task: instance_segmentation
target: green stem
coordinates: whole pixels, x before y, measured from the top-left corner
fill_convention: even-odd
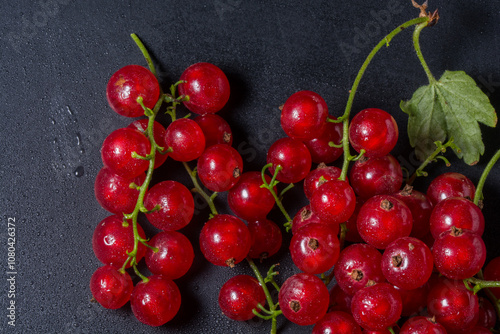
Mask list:
[[[455,148],[457,147],[453,142],[453,138],[451,138],[443,145],[441,141],[434,142],[436,148],[421,164],[413,174],[408,181],[407,184],[410,185],[415,181],[416,177],[423,176],[427,176],[427,174],[424,170],[429,163],[436,161],[437,158],[444,160],[449,167],[449,162],[443,157],[438,155],[441,153],[445,153],[448,147]]]
[[[484,199],[483,193],[483,190],[486,179],[490,172],[493,167],[500,157],[500,150],[498,150],[495,154],[490,160],[484,170],[477,185],[475,194],[474,198],[474,202],[477,206],[479,202],[480,201]]]
[[[146,283],[150,280],[145,276],[138,270],[136,265],[133,265],[133,269],[137,276],[141,278],[143,283]]]
[[[489,288],[485,288],[485,292],[488,297],[492,303],[496,311],[498,317],[500,318],[500,301],[493,293]],[[483,272],[484,271],[480,270],[477,275],[480,279],[484,279]],[[466,286],[467,288],[467,283]]]
[[[134,236],[134,247],[132,251],[128,253],[129,257],[124,264],[124,268],[128,262],[133,266],[137,274],[138,270],[135,266],[137,263],[136,255],[138,250],[139,242],[144,242],[145,240],[140,237],[138,229],[138,214],[144,210],[144,198],[152,178],[154,168],[156,152],[159,148],[154,139],[154,133],[153,131],[155,118],[161,106],[161,98],[148,117],[147,137],[151,143],[151,149],[149,155],[149,164],[145,179],[143,183],[139,188],[139,195],[134,209],[132,213],[123,215],[127,219],[132,220],[132,224]],[[145,282],[148,280],[143,276],[138,274]],[[138,101],[140,104],[140,97]]]
[[[353,158],[350,154],[349,139],[349,115],[352,108],[353,100],[362,77],[368,66],[375,55],[382,47],[388,45],[392,38],[405,29],[411,26],[423,23],[427,23],[429,19],[428,17],[419,17],[406,22],[402,24],[385,36],[371,51],[362,65],[356,77],[351,89],[345,109],[344,114],[338,119],[342,119],[343,125],[343,136],[342,141],[344,153],[344,157],[341,175],[338,179],[345,180],[349,164]]]
[[[489,281],[472,277],[471,278],[465,279],[464,280],[464,284],[468,287],[467,283],[471,283],[475,285],[474,286],[472,290],[475,294],[484,288],[499,288],[500,286],[500,281]]]
[[[290,216],[285,209],[280,198],[279,197],[276,193],[274,189],[274,188],[279,182],[275,180],[279,172],[282,168],[281,166],[277,166],[275,170],[274,174],[271,180],[272,181],[268,183],[265,176],[265,171],[272,166],[272,163],[268,163],[270,164],[265,165],[262,170],[261,173],[263,184],[261,187],[263,187],[269,190],[273,196],[277,205],[287,220],[287,224],[291,222],[292,220]],[[289,185],[284,189],[288,190],[292,187]],[[283,190],[282,194],[285,192]]]
[[[139,194],[136,204],[132,213],[124,214],[124,218],[132,221],[132,225],[134,236],[134,247],[132,251],[128,253],[128,257],[124,263],[121,270],[123,271],[127,265],[131,265],[136,273],[145,283],[149,279],[140,273],[136,266],[138,261],[136,257],[138,251],[139,243],[147,245],[147,240],[143,239],[139,234],[138,227],[138,221],[137,219],[140,212],[147,211],[144,206],[144,199],[153,175],[156,153],[156,152],[164,150],[156,142],[154,138],[154,125],[155,119],[164,101],[165,97],[163,92],[152,110],[144,106],[142,97],[137,98],[137,102],[143,109],[145,114],[148,118],[148,122],[147,129],[145,134],[148,138],[151,144],[151,150],[147,157],[149,163],[145,180],[139,188],[135,184],[130,186],[132,186],[139,190]],[[147,50],[139,38],[134,34],[130,35],[139,48],[147,62],[152,73],[156,76],[156,72],[151,58]]]
[[[218,214],[218,213],[213,201],[217,194],[216,192],[211,195],[213,196],[209,196],[203,189],[200,185],[196,176],[196,171],[193,171],[186,162],[182,162],[191,179],[195,188],[197,193],[198,193],[202,196],[209,206],[211,211],[211,214],[214,216]]]
[[[420,34],[423,28],[424,28],[428,25],[428,21],[418,24],[415,28],[415,30],[413,34],[413,43],[417,56],[420,61],[423,68],[428,78],[430,84],[432,84],[437,81],[436,80],[432,74],[425,60],[421,51],[419,40]]]
[[[277,334],[277,318],[283,311],[276,309],[278,305],[274,303],[274,302],[268,288],[267,289],[266,283],[260,272],[254,262],[251,258],[247,257],[247,261],[253,271],[255,276],[259,282],[265,294],[267,303],[269,307],[269,312],[265,312],[271,315],[262,317],[264,319],[272,319],[271,334]],[[276,284],[273,279],[271,282],[274,282],[273,287]]]
[[[152,59],[149,54],[149,53],[144,45],[137,35],[134,32],[133,34],[132,32],[131,37],[139,48],[143,55],[146,60],[146,61],[151,72],[156,76],[156,72]]]
[[[167,102],[172,104],[172,105],[168,107],[166,113],[170,115],[171,117],[172,122],[173,122],[177,119],[176,112],[177,104],[178,106],[181,102],[189,100],[189,96],[181,96],[177,97],[176,94],[177,86],[180,84],[186,82],[181,80],[180,80],[170,86],[170,94],[165,94],[164,100]]]

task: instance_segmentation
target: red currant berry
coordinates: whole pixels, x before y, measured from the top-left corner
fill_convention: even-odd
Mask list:
[[[122,307],[129,301],[133,288],[133,284],[130,275],[126,272],[120,272],[117,268],[107,265],[97,269],[92,276],[90,282],[90,286],[91,292],[96,301],[104,307],[108,309],[117,309]]]
[[[206,143],[206,148],[218,144],[226,144],[231,146],[233,140],[232,131],[229,124],[221,117],[216,114],[206,114],[204,115],[198,116],[193,119],[200,127],[203,131]]]
[[[433,258],[430,249],[421,241],[415,238],[409,237],[404,237],[395,240],[387,246],[382,256],[381,267],[383,273],[388,282],[396,286],[406,290],[412,290],[422,286],[427,282],[431,275],[433,270]]]
[[[133,313],[139,321],[147,325],[156,327],[164,324],[171,320],[177,313],[180,307],[181,301],[181,297],[180,292],[176,284],[171,280],[159,275],[154,275],[149,277],[147,282],[142,281],[137,284],[134,289],[130,300]]]
[[[158,233],[150,240],[149,245],[157,249],[156,253],[153,249],[149,248],[148,249],[145,256],[145,261],[148,268],[153,274],[161,275],[166,278],[174,280],[181,277],[187,273],[191,266],[194,258],[194,250],[188,238],[179,232],[173,231],[165,231]]]
[[[131,179],[124,178],[110,171],[109,168],[104,167],[100,170],[95,179],[94,188],[95,196],[99,204],[106,210],[112,213],[116,214],[131,213],[135,208],[139,194],[139,190],[130,187],[131,182],[139,186],[144,182],[146,176],[143,174],[135,178]]]
[[[476,325],[478,319],[479,305],[477,295],[467,289],[462,280],[451,280],[443,278],[439,278],[433,283],[427,298],[427,309],[429,314],[434,317],[437,322],[444,326],[448,333],[453,333],[461,330],[468,329]]]
[[[336,147],[331,145],[337,145],[341,142],[343,129],[342,123],[337,123],[327,122],[325,128],[319,137],[310,140],[304,141],[304,143],[310,152],[313,163],[323,163],[327,164],[335,161],[342,155],[343,151],[343,147]]]
[[[230,209],[240,218],[248,221],[264,219],[274,206],[275,200],[273,196],[269,190],[260,186],[263,184],[261,173],[254,171],[242,173],[237,184],[228,190],[227,199]],[[265,174],[266,182],[271,183],[271,177]]]
[[[474,199],[475,187],[471,180],[461,173],[449,172],[440,175],[433,179],[428,187],[427,192],[428,197],[434,205],[448,197],[463,197],[472,200]]]
[[[340,249],[339,241],[336,234],[339,231],[328,225],[313,223],[302,227],[292,237],[289,248],[293,262],[301,271],[312,274],[319,274],[328,271],[338,260]]]
[[[313,194],[310,200],[312,211],[316,213],[321,219],[328,223],[335,224],[339,224],[345,222],[354,212],[356,204],[356,200],[354,192],[350,185],[346,181],[338,180],[332,180],[321,185]]]
[[[200,62],[189,66],[181,75],[180,80],[186,81],[178,85],[179,94],[190,98],[183,102],[187,109],[195,113],[202,115],[207,113],[212,114],[217,112],[222,109],[229,99],[230,93],[230,87],[228,79],[222,70],[218,67],[212,64],[204,62]]]
[[[437,203],[430,216],[430,230],[434,238],[436,239],[444,232],[448,230],[453,226],[457,228],[466,229],[480,236],[484,233],[485,224],[484,217],[479,207],[469,200],[462,197],[449,197]]]
[[[486,250],[485,245],[480,236],[470,231],[452,227],[451,229],[442,233],[435,241],[432,251],[434,258],[435,265],[439,272],[450,279],[465,279],[473,276],[481,269],[485,262],[486,256]]]
[[[144,201],[144,205],[147,210],[152,210],[159,205],[159,209],[146,214],[148,221],[153,225],[159,229],[169,231],[178,230],[184,227],[190,222],[194,212],[194,200],[190,191],[182,184],[176,181],[169,180],[158,183],[147,191]]]
[[[248,228],[253,241],[248,256],[251,258],[257,258],[262,260],[276,254],[280,250],[282,243],[282,234],[278,225],[273,221],[266,219],[248,222]]]
[[[302,227],[311,223],[325,224],[330,226],[335,229],[337,236],[339,228],[339,224],[331,224],[324,221],[314,212],[311,209],[309,204],[299,210],[295,215],[292,221],[292,233],[294,234],[298,232]]]
[[[409,319],[405,322],[399,333],[400,334],[447,334],[446,329],[440,324],[431,318],[429,318],[422,316],[417,316]]]
[[[165,150],[168,148],[165,141],[165,129],[162,124],[154,120],[153,127],[153,133],[154,139],[157,145],[164,148]],[[140,131],[147,137],[147,131],[149,119],[141,119],[133,122],[127,128],[132,128]],[[168,153],[163,153],[157,152],[155,155],[155,161],[154,168],[157,168],[163,164],[166,160],[168,156]]]
[[[398,321],[401,315],[402,309],[402,300],[397,290],[391,285],[387,283],[377,283],[363,288],[356,292],[352,299],[351,306],[352,315],[359,325],[365,329],[374,330],[381,330],[385,329]]]
[[[380,282],[385,282],[385,278],[382,272],[380,265],[382,256],[376,248],[367,244],[352,244],[341,251],[338,261],[334,268],[334,273],[337,283],[344,292],[349,295],[352,296],[359,290],[365,287],[370,281],[379,283]]]
[[[485,327],[481,326],[475,326],[475,327],[462,331],[458,334],[491,334],[492,332],[491,330]]]
[[[333,180],[337,180],[341,174],[341,169],[337,167],[332,166],[328,166],[323,163],[320,163],[317,168],[309,172],[304,180],[304,190],[305,196],[309,199],[311,199],[312,195],[320,186],[326,182]]]
[[[267,164],[272,163],[272,165],[269,169],[270,173],[274,175],[276,167],[280,165],[282,169],[278,172],[276,179],[281,182],[288,183],[296,183],[304,179],[310,171],[312,163],[311,160],[311,156],[306,146],[300,141],[285,137],[278,140],[272,144],[267,153]]]
[[[485,267],[484,272],[484,278],[485,280],[494,281],[500,281],[500,257],[496,257],[491,260],[488,263]],[[496,297],[496,298],[500,299],[500,288],[490,288],[490,290]]]
[[[426,195],[414,189],[410,186],[406,185],[402,190],[392,195],[405,203],[411,211],[413,224],[410,236],[421,239],[429,233],[429,221],[433,206],[432,204]]]
[[[348,313],[340,311],[328,312],[313,328],[312,334],[326,334],[330,333],[343,334],[361,334],[362,332],[360,327],[351,315]]]
[[[222,287],[219,293],[218,299],[218,303],[221,310],[226,316],[233,320],[242,321],[250,320],[255,316],[252,310],[255,309],[259,312],[258,304],[265,305],[266,299],[262,286],[259,283],[254,277],[247,275],[237,275],[228,280]]]
[[[409,290],[405,290],[398,287],[394,286],[399,293],[401,297],[403,305],[402,316],[406,317],[414,315],[420,312],[426,308],[427,304],[427,295],[429,291],[429,284],[427,283],[416,289]]]
[[[153,73],[144,67],[137,65],[129,65],[120,69],[113,74],[108,82],[106,90],[107,99],[109,104],[114,111],[123,116],[130,117],[138,117],[144,115],[144,110],[137,101],[137,97],[142,97],[144,105],[148,108],[153,109],[160,95],[160,88],[157,80]]]
[[[282,107],[281,114],[281,125],[286,134],[292,138],[300,140],[310,140],[317,137],[325,130],[326,122],[328,115],[328,108],[323,98],[315,92],[305,90],[294,93],[290,96]]]
[[[351,312],[351,304],[352,296],[348,295],[342,290],[338,284],[335,284],[330,290],[330,298],[328,312],[337,311],[341,311],[349,313]]]
[[[477,325],[480,326],[487,328],[492,328],[496,325],[497,316],[495,308],[491,302],[487,299],[483,297],[479,297],[479,317]]]
[[[288,278],[283,284],[279,292],[279,304],[285,318],[298,325],[305,326],[314,324],[326,314],[329,302],[329,294],[326,286],[321,279],[311,274],[303,273],[299,273]]]
[[[391,154],[376,158],[369,158],[365,157],[360,159],[353,164],[350,173],[350,183],[356,195],[366,199],[379,194],[391,194],[397,192],[401,187],[403,179],[402,171],[399,163]]]
[[[117,215],[113,215],[102,220],[95,228],[92,241],[93,249],[96,256],[103,264],[111,265],[120,269],[124,263],[128,258],[127,252],[131,252],[134,248],[134,234],[132,224],[128,223],[125,227],[123,218]],[[146,247],[139,242],[136,258],[138,263],[144,256],[146,252]],[[146,239],[145,234],[141,226],[137,225],[138,232],[140,237]],[[129,260],[127,267],[131,266],[130,261]]]
[[[379,249],[385,249],[390,243],[399,238],[409,236],[412,228],[412,218],[410,209],[404,203],[393,196],[389,195],[378,195],[371,198],[365,202],[358,213],[357,222],[358,231],[363,240]]]
[[[200,232],[200,247],[203,254],[208,261],[215,265],[232,267],[246,258],[250,249],[252,242],[250,233],[246,225],[237,217],[225,214],[220,214],[207,221]]]
[[[217,144],[206,149],[198,159],[197,166],[198,175],[203,185],[210,190],[216,192],[223,192],[232,188],[238,181],[243,171],[243,161],[241,156],[236,149],[228,145],[222,144]]]
[[[143,157],[149,154],[151,150],[151,145],[148,139],[140,131],[129,128],[121,128],[110,133],[103,143],[101,153],[103,164],[116,174],[117,174],[125,178],[134,178],[145,172],[149,166],[149,161],[132,157],[133,152]]]
[[[356,114],[351,121],[349,128],[349,139],[353,148],[359,153],[364,148],[366,157],[380,157],[389,154],[396,145],[399,133],[397,124],[393,117],[388,113],[380,109],[372,108],[368,108]]]
[[[205,148],[205,138],[202,130],[196,122],[190,119],[182,118],[183,119],[178,119],[170,124],[167,128],[165,134],[165,142],[167,147],[171,149],[168,156],[177,161],[187,162],[198,158],[203,152]]]

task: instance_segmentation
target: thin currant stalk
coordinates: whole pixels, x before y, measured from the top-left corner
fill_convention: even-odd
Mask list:
[[[178,80],[175,84],[171,85],[170,90],[170,94],[165,94],[164,98],[165,102],[173,104],[171,106],[167,107],[167,109],[166,113],[170,115],[171,117],[172,122],[173,122],[177,119],[176,114],[176,109],[179,104],[184,101],[189,101],[189,96],[184,96],[182,95],[178,97],[176,95],[177,86],[182,83],[186,82],[182,80]],[[185,117],[189,117],[190,114],[189,114]]]
[[[463,280],[466,286],[469,290],[474,292],[474,294],[476,294],[481,290],[485,288],[500,288],[500,281],[489,281],[473,277],[466,279]],[[467,283],[471,283],[474,285],[472,289],[470,288],[469,287]]]
[[[156,78],[156,70],[153,63],[152,58],[151,58],[147,49],[139,38],[135,33],[131,33],[131,37],[139,48],[143,55],[146,60],[147,63],[150,70]]]
[[[490,160],[484,170],[477,185],[475,194],[474,198],[474,202],[477,206],[480,203],[478,202],[484,200],[483,190],[486,179],[490,172],[493,167],[500,157],[500,150],[498,150]]]
[[[135,207],[132,213],[124,214],[124,224],[128,224],[128,221],[132,220],[132,225],[134,236],[134,247],[132,251],[128,252],[128,257],[120,270],[124,272],[127,265],[131,265],[137,276],[141,278],[144,283],[150,280],[139,272],[137,268],[137,255],[139,244],[140,243],[158,252],[157,248],[151,246],[147,243],[148,239],[144,239],[139,235],[138,228],[138,223],[137,219],[140,212],[150,212],[144,206],[144,198],[152,178],[157,150],[159,153],[165,153],[165,148],[158,145],[154,139],[154,125],[155,119],[165,99],[165,94],[162,93],[152,110],[148,108],[143,104],[143,98],[139,97],[136,102],[141,105],[148,120],[146,135],[151,144],[151,152],[145,157],[140,156],[135,152],[131,153],[134,158],[149,160],[149,163],[145,179],[140,187],[133,183],[129,186],[136,189],[140,192]],[[156,77],[156,71],[149,53],[140,39],[135,34],[131,34],[132,38],[141,51],[148,64],[150,70]],[[160,209],[157,205],[152,211]]]
[[[278,196],[274,189],[275,186],[280,183],[276,179],[277,176],[282,167],[278,165],[275,170],[274,174],[270,182],[268,183],[265,177],[265,171],[271,167],[272,167],[272,163],[269,163],[262,168],[261,175],[263,183],[262,188],[268,189],[273,196],[277,205],[287,220],[284,227],[287,227],[287,231],[292,221],[291,217],[287,212],[282,203],[281,199],[285,192],[292,188],[294,184],[289,184],[280,194],[280,196]]]
[[[266,284],[267,282],[271,282],[274,288],[279,292],[279,287],[274,280],[273,276],[277,275],[277,273],[274,269],[275,265],[272,266],[269,270],[265,279],[263,277],[254,262],[251,258],[247,257],[247,261],[252,269],[264,292],[266,297],[266,301],[268,305],[269,309],[268,310],[259,304],[259,309],[268,315],[263,315],[255,309],[252,311],[255,315],[265,320],[272,319],[271,334],[277,334],[277,317],[283,312],[278,309],[279,304],[274,302],[268,288]]]
[[[183,162],[184,167],[188,173],[192,181],[195,188],[194,190],[199,194],[202,196],[209,206],[211,213],[212,217],[218,214],[218,212],[214,204],[214,199],[217,195],[219,193],[215,192],[210,196],[205,192],[199,183],[197,177],[196,178],[197,173],[196,170],[192,170],[187,163],[188,162]]]
[[[128,214],[124,214],[124,219],[133,221],[132,222],[134,237],[134,247],[132,251],[128,252],[128,257],[121,269],[123,272],[128,263],[132,266],[135,272],[144,282],[148,282],[148,278],[141,274],[136,267],[137,263],[136,257],[139,244],[140,243],[157,251],[158,250],[147,243],[148,239],[144,239],[139,235],[138,228],[138,223],[137,219],[140,212],[149,212],[144,206],[144,198],[152,178],[154,168],[156,152],[163,152],[164,148],[159,146],[154,139],[154,133],[153,131],[155,118],[163,102],[162,97],[158,100],[155,106],[152,110],[144,106],[144,105],[140,96],[137,101],[145,110],[145,115],[148,117],[147,136],[151,144],[151,152],[145,157],[138,156],[137,154],[132,154],[136,158],[149,160],[149,164],[145,180],[139,188],[138,186],[139,194],[135,207],[132,213]],[[134,184],[131,184],[131,187],[138,187]]]
[[[428,78],[430,84],[436,83],[436,79],[435,79],[426,62],[421,51],[419,40],[422,29],[426,27],[428,24],[428,22],[425,22],[418,24],[415,28],[413,35],[413,41],[414,49],[421,64]]]
[[[463,280],[464,284],[467,289],[475,294],[477,294],[480,290],[485,289],[487,295],[490,299],[494,307],[498,317],[500,317],[500,302],[492,292],[489,288],[500,288],[500,281],[490,281],[484,280],[483,272],[480,270],[477,275],[479,278],[472,277],[467,279]],[[472,283],[473,287],[470,287]]]
[[[497,314],[497,317],[500,317],[500,301],[487,286],[485,289],[485,292],[488,297],[494,306],[495,309]],[[480,279],[484,279],[483,272],[484,271],[480,270],[477,275],[479,278]],[[467,289],[468,288],[468,284],[466,284]]]
[[[445,153],[448,146],[454,150],[460,150],[454,143],[452,137],[444,144],[440,141],[434,142],[436,149],[426,158],[409,179],[407,183],[408,185],[412,185],[416,178],[422,176],[427,176],[428,174],[424,170],[429,163],[437,161],[437,159],[443,160],[446,164],[446,166],[450,166],[449,161],[443,156],[439,154]]]
[[[355,95],[357,91],[360,82],[368,66],[375,55],[383,46],[388,46],[393,37],[395,36],[405,29],[411,26],[423,24],[427,25],[429,21],[429,17],[420,17],[408,21],[402,24],[385,36],[371,51],[360,68],[350,91],[344,114],[336,120],[328,118],[330,122],[343,122],[343,136],[341,142],[343,146],[344,156],[341,175],[340,175],[339,179],[344,180],[346,179],[349,163],[357,157],[350,154],[349,137],[349,117]]]

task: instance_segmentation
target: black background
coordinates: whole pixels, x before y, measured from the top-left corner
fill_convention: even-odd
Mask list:
[[[265,164],[265,154],[270,145],[284,134],[279,125],[279,106],[294,92],[304,89],[312,90],[325,97],[332,115],[341,116],[351,86],[359,68],[372,46],[396,26],[419,15],[407,0],[361,1],[260,1],[226,0],[194,1],[97,1],[44,0],[40,1],[9,1],[2,4],[0,63],[1,120],[0,159],[0,331],[24,333],[197,333],[210,331],[225,333],[267,333],[271,324],[257,320],[240,323],[224,318],[217,305],[218,290],[227,279],[239,273],[251,273],[248,265],[242,263],[233,269],[216,267],[206,262],[198,249],[197,237],[209,211],[199,200],[197,214],[189,226],[182,230],[194,243],[196,258],[187,276],[177,280],[184,300],[179,313],[168,325],[153,329],[140,323],[133,316],[128,305],[119,311],[106,310],[92,302],[88,284],[90,277],[99,264],[92,251],[91,238],[95,226],[108,215],[96,202],[93,189],[94,179],[102,164],[99,151],[102,141],[113,130],[128,125],[132,120],[121,117],[108,107],[105,95],[106,80],[120,67],[130,64],[147,65],[129,35],[134,32],[144,41],[155,61],[161,83],[166,90],[189,65],[201,61],[214,63],[228,75],[232,91],[230,102],[220,113],[232,126],[235,146],[245,159],[245,171],[258,170]],[[475,79],[497,109],[500,103],[500,55],[499,1],[430,1],[430,9],[440,8],[441,19],[435,27],[424,29],[421,38],[422,50],[434,75],[438,78],[444,70],[464,70]],[[400,128],[400,140],[393,153],[404,167],[413,172],[417,165],[405,132],[407,118],[398,107],[400,99],[408,99],[427,79],[412,49],[410,31],[404,31],[377,55],[366,73],[354,102],[353,113],[367,107],[383,108],[395,116]],[[482,127],[487,150],[478,165],[469,167],[448,153],[453,165],[447,169],[442,163],[431,165],[429,178],[416,181],[416,188],[424,192],[432,176],[444,171],[460,171],[476,183],[484,166],[500,145],[498,130]],[[497,240],[500,230],[495,206],[500,199],[500,174],[497,166],[490,176],[484,190],[487,231],[484,236],[489,251],[488,258],[500,255]],[[16,328],[7,325],[7,223],[10,217],[16,224]],[[280,262],[278,283],[296,272],[286,249],[290,238],[286,235],[281,253],[260,266],[263,273],[273,262]],[[155,176],[154,181],[174,179],[191,185],[181,164],[169,160]],[[299,186],[285,197],[284,204],[292,215],[306,203]],[[280,333],[308,333],[312,327],[301,328],[279,318]],[[229,212],[222,194],[215,203],[221,212]],[[278,211],[273,211],[269,217],[280,223],[284,220]],[[149,237],[157,231],[143,222]],[[168,126],[168,117],[160,116],[159,121]]]

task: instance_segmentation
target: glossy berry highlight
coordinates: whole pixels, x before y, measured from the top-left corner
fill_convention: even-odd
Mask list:
[[[229,100],[230,92],[230,84],[224,72],[218,67],[212,64],[204,62],[200,62],[189,66],[182,74],[180,78],[183,82],[178,86],[179,94],[190,97],[183,102],[187,109],[199,115],[210,114],[216,113],[224,107]]]
[[[251,235],[245,223],[236,217],[225,214],[219,214],[214,217],[204,224],[200,234],[200,247],[203,254],[208,261],[215,265],[232,267],[246,258],[252,244]]]
[[[108,309],[118,309],[125,305],[130,299],[133,288],[133,283],[130,275],[126,272],[120,272],[117,268],[107,265],[97,269],[92,276],[90,282],[90,288],[93,296],[99,304]]]
[[[128,117],[139,117],[145,114],[142,107],[136,100],[142,96],[144,105],[148,108],[153,109],[160,95],[160,88],[157,80],[153,73],[144,67],[137,65],[127,65],[114,73],[109,80],[106,89],[106,94],[109,105],[114,111],[123,116]]]
[[[328,289],[321,279],[311,274],[303,273],[299,273],[290,277],[283,283],[278,296],[280,308],[286,318],[296,324],[303,326],[315,324],[319,320],[326,314],[329,302],[329,298]]]
[[[304,90],[295,93],[290,96],[282,107],[281,114],[281,125],[286,134],[292,138],[300,140],[310,140],[318,137],[325,130],[326,122],[328,115],[328,108],[323,98],[318,94],[311,91]]]
[[[246,321],[251,319],[255,316],[252,310],[255,309],[260,312],[258,304],[264,306],[266,301],[266,297],[262,288],[258,281],[254,277],[247,275],[237,275],[228,280],[222,287],[219,293],[218,302],[220,308],[223,314],[233,320],[242,321]]]
[[[270,173],[274,174],[277,167],[281,165],[281,169],[278,173],[276,179],[281,182],[288,183],[295,183],[303,180],[310,171],[312,163],[310,154],[306,146],[300,141],[287,137],[279,139],[271,145],[267,153],[267,164],[271,163],[272,165],[269,169]]]
[[[149,277],[147,281],[142,281],[137,284],[134,289],[130,301],[132,310],[137,319],[144,324],[155,327],[163,325],[172,319],[177,313],[181,304],[181,295],[178,287],[173,281],[159,275],[154,275]]]
[[[358,153],[364,150],[365,157],[380,157],[389,154],[396,144],[399,136],[398,127],[396,122],[390,114],[380,109],[374,108],[369,108],[361,111],[356,114],[351,121],[349,128],[349,139],[352,146]]]

